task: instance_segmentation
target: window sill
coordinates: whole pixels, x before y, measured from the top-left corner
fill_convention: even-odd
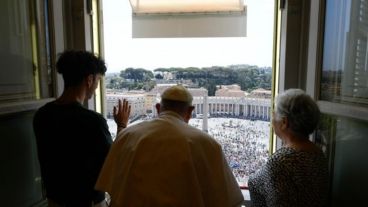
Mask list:
[[[45,99],[28,101],[16,102],[12,103],[8,103],[0,104],[0,115],[5,115],[22,112],[36,110],[48,102],[49,102],[55,99],[53,98],[49,98]]]

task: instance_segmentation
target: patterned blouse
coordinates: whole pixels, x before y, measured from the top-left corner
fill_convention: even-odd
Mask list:
[[[256,173],[251,175],[248,183],[252,205],[252,207],[322,207],[327,205],[328,193],[328,174],[327,161],[322,152],[313,152],[297,151],[291,148],[284,147],[280,149],[272,155],[264,167]]]

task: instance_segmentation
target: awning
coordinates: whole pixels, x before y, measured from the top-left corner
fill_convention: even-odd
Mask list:
[[[130,0],[130,5],[131,3],[133,13],[137,14],[146,13],[179,13],[202,12],[225,12],[244,11],[244,0]]]
[[[132,38],[154,38],[187,37],[245,37],[247,24],[246,20],[247,12],[247,8],[244,4],[244,0],[130,0],[132,8]]]

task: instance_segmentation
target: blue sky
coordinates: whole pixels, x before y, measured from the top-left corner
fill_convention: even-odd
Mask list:
[[[131,8],[128,0],[103,0],[105,60],[108,66],[108,72],[117,72],[129,67],[150,69],[151,70],[161,67],[194,67],[225,66],[235,64],[248,64],[262,66],[272,66],[272,61],[274,4],[274,0],[249,0],[245,1],[247,8],[247,37],[227,38],[143,38],[132,39],[131,35]]]
[[[347,47],[347,41],[349,41],[349,34],[354,34],[354,32],[349,31],[352,29],[350,23],[352,0],[338,1],[333,1],[331,0],[326,2],[326,11],[324,40],[323,61],[323,70],[343,70],[346,65],[346,53],[349,47]],[[345,21],[341,21],[341,19],[345,19]]]

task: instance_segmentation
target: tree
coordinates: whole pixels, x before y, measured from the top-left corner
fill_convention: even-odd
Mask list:
[[[242,90],[249,92],[257,88],[263,88],[269,90],[271,89],[272,73],[271,67],[260,67],[249,65],[233,65],[225,67],[221,66],[216,66],[200,68],[193,67],[183,68],[176,67],[166,68],[159,68],[155,69],[155,72],[169,72],[178,80],[191,80],[194,85],[206,88],[210,95],[214,95],[216,90],[216,85],[224,85],[239,84]],[[163,79],[162,74],[158,73],[154,76],[151,71],[140,68],[128,68],[120,72],[120,76],[110,80],[106,87],[115,88],[143,89],[147,91],[153,88],[156,83],[152,79]]]
[[[158,74],[155,75],[155,79],[163,79],[163,76],[162,75],[158,73]]]
[[[140,68],[136,69],[132,68],[128,68],[123,71],[121,71],[120,76],[121,77],[125,79],[133,80],[135,83],[145,81],[151,80],[153,78],[153,74],[152,71],[147,70]]]

